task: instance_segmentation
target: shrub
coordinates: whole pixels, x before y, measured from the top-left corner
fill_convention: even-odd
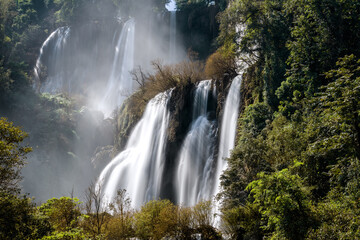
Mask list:
[[[236,68],[235,57],[231,54],[227,54],[221,49],[219,49],[208,58],[206,62],[205,69],[205,74],[207,78],[218,79],[216,80],[222,79],[222,77],[226,74],[232,75],[230,76],[236,75]]]

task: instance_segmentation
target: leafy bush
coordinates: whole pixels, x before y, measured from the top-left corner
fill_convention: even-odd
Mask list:
[[[50,199],[39,207],[39,211],[43,214],[48,217],[48,219],[55,231],[65,231],[71,228],[74,228],[78,226],[81,214],[79,206],[79,200],[75,198],[65,197],[58,198],[60,199],[54,198]]]
[[[227,55],[223,49],[220,49],[211,55],[210,55],[206,62],[205,69],[205,75],[209,78],[217,79],[221,79],[223,78],[225,74],[230,74],[228,75],[232,76],[236,75],[236,71],[235,55],[232,53]]]
[[[25,165],[26,154],[30,152],[32,149],[28,147],[23,147],[22,142],[28,135],[19,128],[14,126],[12,122],[8,122],[6,118],[0,118],[0,191],[2,192],[15,193],[19,192],[19,188],[18,184],[21,179],[20,170]]]
[[[134,216],[134,225],[136,236],[141,239],[161,239],[167,236],[173,235],[176,230],[177,217],[176,211],[176,207],[168,200],[161,200],[159,201],[151,201],[145,204]]]

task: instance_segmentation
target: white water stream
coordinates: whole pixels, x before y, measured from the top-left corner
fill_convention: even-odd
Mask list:
[[[131,134],[126,147],[124,151],[117,155],[105,168],[101,173],[96,186],[101,189],[107,202],[112,200],[118,189],[126,189],[130,196],[134,207],[138,208],[147,201],[154,199],[158,199],[160,193],[160,189],[164,167],[164,156],[169,118],[169,114],[167,108],[167,104],[171,94],[171,89],[170,91],[159,94],[149,102],[141,119],[137,124]]]
[[[176,202],[183,205],[192,206],[201,200],[207,200],[211,198],[213,183],[212,184],[213,178],[211,172],[213,164],[213,158],[215,143],[215,134],[216,130],[214,122],[209,121],[207,117],[208,99],[211,87],[211,80],[206,80],[199,83],[196,89],[193,104],[193,121],[191,125],[191,128],[186,137],[180,151],[176,173],[175,187],[176,191]]]
[[[35,65],[34,69],[34,73],[35,77],[34,87],[42,92],[55,93],[64,90],[65,81],[65,71],[62,69],[64,61],[64,50],[66,46],[67,40],[70,34],[70,27],[60,27],[50,34],[48,38],[44,42],[40,49],[40,53]],[[44,62],[44,55],[47,50],[49,55],[49,61],[52,66],[48,66],[47,72],[47,80],[40,87],[40,77],[46,66]]]
[[[242,77],[239,75],[233,79],[230,89],[227,96],[225,104],[224,109],[220,131],[221,135],[220,136],[219,148],[215,178],[215,182],[214,195],[218,193],[220,189],[220,177],[222,173],[227,167],[226,158],[230,158],[231,151],[234,147],[236,134],[237,122],[239,111],[240,97],[240,89]]]
[[[108,81],[105,93],[101,103],[100,109],[104,112],[106,116],[109,116],[111,112],[117,107],[121,105],[125,98],[130,95],[133,91],[132,81],[132,77],[130,73],[133,69],[134,65],[134,53],[135,31],[135,23],[134,19],[129,19],[124,25],[119,37],[115,49],[115,53],[110,77]]]

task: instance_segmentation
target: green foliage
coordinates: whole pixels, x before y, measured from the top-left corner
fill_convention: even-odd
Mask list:
[[[65,197],[58,198],[60,199],[54,198],[50,199],[39,207],[39,211],[43,214],[48,217],[48,220],[55,231],[65,231],[69,229],[74,228],[78,226],[81,214],[79,207],[78,199],[75,198]]]
[[[347,54],[359,55],[359,37],[358,33],[359,25],[359,15],[360,7],[358,1],[349,0],[345,1],[339,0],[333,0],[323,1],[319,0],[309,1],[300,1],[289,1],[286,11],[293,13],[294,17],[294,25],[291,29],[291,37],[287,45],[290,52],[288,60],[289,68],[287,72],[287,79],[276,92],[277,96],[284,101],[284,105],[291,105],[292,99],[296,90],[302,93],[302,98],[306,96],[312,96],[322,84],[323,85],[329,82],[324,77],[323,73],[333,68],[337,59]],[[290,104],[285,102],[285,100],[290,102]]]
[[[299,157],[306,148],[306,144],[299,136],[303,126],[294,122],[290,122],[285,117],[278,115],[272,122],[268,119],[272,117],[268,111],[268,107],[264,104],[254,104],[247,107],[240,121],[240,128],[238,134],[239,141],[233,151],[231,156],[228,160],[229,167],[221,177],[222,184],[225,190],[223,193],[225,204],[231,208],[243,203],[247,196],[244,190],[248,184],[256,179],[259,172],[264,171],[269,172],[286,168],[294,161],[300,161]]]
[[[161,200],[159,201],[151,201],[147,203],[143,206],[139,212],[135,213],[134,218],[134,226],[137,237],[141,239],[161,239],[167,236],[171,236],[175,232],[176,228],[176,207],[168,200]]]
[[[341,196],[336,199],[329,198],[319,204],[316,209],[316,216],[320,223],[319,227],[310,231],[306,239],[332,240],[341,239],[358,239],[360,236],[360,229],[359,206],[358,201],[350,201],[345,197]]]
[[[271,120],[272,116],[269,106],[265,103],[254,103],[256,104],[249,105],[243,115],[241,122],[243,124],[243,128],[254,136],[256,136],[265,128],[266,124],[266,122]]]
[[[51,235],[41,238],[41,240],[79,240],[88,239],[81,229],[74,228],[67,231],[55,232],[54,231]]]
[[[97,0],[93,1],[79,0],[59,0],[53,3],[60,9],[55,13],[57,23],[63,25],[77,25],[86,22],[95,21],[102,21],[107,18],[113,18],[117,17],[119,8],[116,3],[119,1],[107,0]]]
[[[258,210],[254,205],[247,204],[249,205],[242,205],[227,209],[222,211],[220,227],[224,235],[231,239],[250,239],[252,238],[257,239],[261,239],[263,231],[260,228],[261,219],[261,215]]]
[[[0,238],[5,240],[20,239],[38,239],[47,234],[51,231],[50,225],[48,221],[36,213],[36,209],[34,205],[30,199],[24,196],[20,197],[4,192],[0,191]]]
[[[216,230],[213,226],[214,217],[213,214],[213,209],[214,207],[212,201],[201,201],[195,205],[192,209],[193,213],[193,218],[195,230],[196,233],[200,234],[202,239],[210,239],[214,240],[217,239],[221,239],[221,236]]]
[[[329,71],[326,75],[327,78],[336,80],[324,87],[325,91],[320,96],[320,107],[324,109],[325,114],[331,114],[336,113],[339,121],[343,124],[342,129],[343,134],[349,131],[349,134],[353,135],[352,139],[353,151],[355,151],[355,155],[358,159],[360,156],[360,118],[359,114],[360,108],[360,59],[356,59],[355,55],[350,55],[340,59],[337,63],[338,69]],[[354,154],[351,150],[350,154]],[[347,130],[343,128],[348,128]]]
[[[194,232],[194,220],[192,208],[190,207],[179,206],[178,208],[177,215],[177,226],[176,239],[190,239]]]
[[[349,194],[358,192],[359,182],[357,181],[358,177],[360,147],[360,127],[359,116],[360,106],[359,102],[360,90],[359,92],[360,80],[359,70],[360,62],[352,55],[340,59],[338,63],[338,69],[330,71],[326,74],[328,78],[332,78],[333,82],[322,88],[324,90],[314,99],[318,104],[317,110],[320,112],[322,129],[326,129],[325,133],[317,134],[321,137],[312,147],[312,153],[323,155],[332,160],[329,164],[331,167],[330,173],[332,186],[337,187]]]
[[[252,1],[250,0],[237,0],[231,2],[226,10],[220,14],[220,33],[218,39],[221,44],[226,48],[230,49],[235,47],[235,51],[238,56],[238,60],[242,61],[249,65],[260,63],[261,73],[260,79],[263,84],[263,96],[266,102],[271,108],[276,109],[278,102],[275,95],[275,91],[280,85],[285,78],[286,61],[289,53],[286,44],[290,36],[290,27],[292,20],[292,15],[285,11],[287,1],[283,0]]]
[[[19,191],[18,183],[21,178],[20,172],[25,163],[26,154],[30,152],[32,148],[20,146],[22,142],[28,135],[19,128],[14,126],[12,122],[8,122],[6,118],[0,118],[0,191],[3,192],[15,193]]]
[[[109,207],[113,214],[112,218],[109,221],[107,225],[107,231],[106,235],[107,239],[128,239],[134,236],[133,222],[133,218],[134,214],[132,209],[130,205],[131,201],[127,194],[125,190],[119,190],[114,200]]]
[[[10,76],[11,76],[11,71],[10,69],[6,69],[2,66],[0,66],[0,87],[1,85],[0,91],[2,94],[6,94],[10,89],[10,87],[13,81]],[[0,65],[2,65],[1,62]]]
[[[227,0],[218,0],[214,1],[204,0],[176,0],[177,19],[177,31],[179,32],[178,36],[182,36],[183,45],[185,49],[190,49],[198,54],[199,59],[204,60],[212,53],[215,52],[217,45],[216,40],[219,30],[219,25],[216,20],[217,14],[225,8],[227,4]]]
[[[133,220],[134,222],[135,236],[141,239],[162,239],[168,237],[173,237],[176,239],[193,239],[196,234],[200,235],[202,239],[221,239],[221,235],[213,226],[214,217],[213,214],[213,205],[211,201],[201,201],[196,205],[192,207],[177,207],[167,200],[159,200],[157,201],[150,201],[143,206],[140,211],[136,212]]]
[[[240,121],[238,136],[239,141],[229,160],[229,167],[222,176],[223,194],[223,225],[228,235],[232,236],[253,237],[260,233],[264,236],[276,239],[357,239],[359,228],[359,222],[357,217],[360,181],[359,176],[358,137],[359,121],[359,60],[353,55],[338,59],[337,68],[326,73],[326,77],[331,81],[328,85],[320,88],[321,92],[312,97],[297,102],[297,110],[288,118],[276,113],[265,120],[262,108],[251,105],[246,108]]]
[[[218,6],[222,12],[225,9],[229,1],[229,0],[187,0],[175,0],[176,4],[177,10],[182,11],[183,11],[190,8],[202,7],[202,8],[211,6],[212,5]]]
[[[253,205],[260,213],[262,217],[261,227],[264,231],[264,233],[270,232],[270,239],[303,239],[312,223],[311,221],[310,200],[310,191],[305,187],[302,179],[297,175],[291,173],[287,168],[271,174],[259,173],[259,179],[249,184],[246,190],[250,192],[248,204]]]
[[[238,239],[246,239],[256,237],[257,239],[267,237],[270,239],[303,239],[307,233],[309,228],[313,226],[314,222],[310,199],[310,189],[306,187],[302,178],[296,174],[292,174],[288,168],[268,174],[262,172],[258,174],[258,179],[250,183],[245,190],[250,194],[247,199],[243,204],[229,208],[223,211],[222,220],[222,228],[228,236]]]

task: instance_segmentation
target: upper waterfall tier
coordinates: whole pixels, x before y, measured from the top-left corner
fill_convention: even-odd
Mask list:
[[[117,23],[112,26],[102,29],[102,27],[95,24],[90,24],[80,27],[61,27],[54,31],[46,40],[40,50],[40,53],[34,69],[35,81],[35,87],[39,92],[58,93],[66,93],[76,95],[83,95],[88,97],[91,105],[109,115],[115,107],[119,106],[122,102],[124,98],[132,93],[132,78],[130,73],[133,69],[134,61],[135,27],[135,21],[130,19],[122,25]]]
[[[106,88],[105,93],[101,102],[101,108],[104,112],[107,115],[124,101],[125,97],[132,93],[133,91],[132,77],[130,72],[133,70],[134,64],[135,23],[134,19],[129,19],[124,25],[122,30],[120,33],[115,49],[115,53],[110,76],[108,80]]]
[[[50,34],[41,47],[38,58],[34,67],[34,88],[41,93],[64,93],[81,99],[90,108],[102,111],[106,116],[110,116],[114,109],[121,105],[125,98],[131,95],[137,87],[134,83],[132,74],[135,66],[140,66],[145,73],[153,70],[151,62],[160,58],[164,64],[175,63],[184,58],[176,34],[176,13],[160,15],[152,15],[129,19],[125,22],[121,19],[115,19],[104,22],[92,22],[66,27],[60,27]]]

